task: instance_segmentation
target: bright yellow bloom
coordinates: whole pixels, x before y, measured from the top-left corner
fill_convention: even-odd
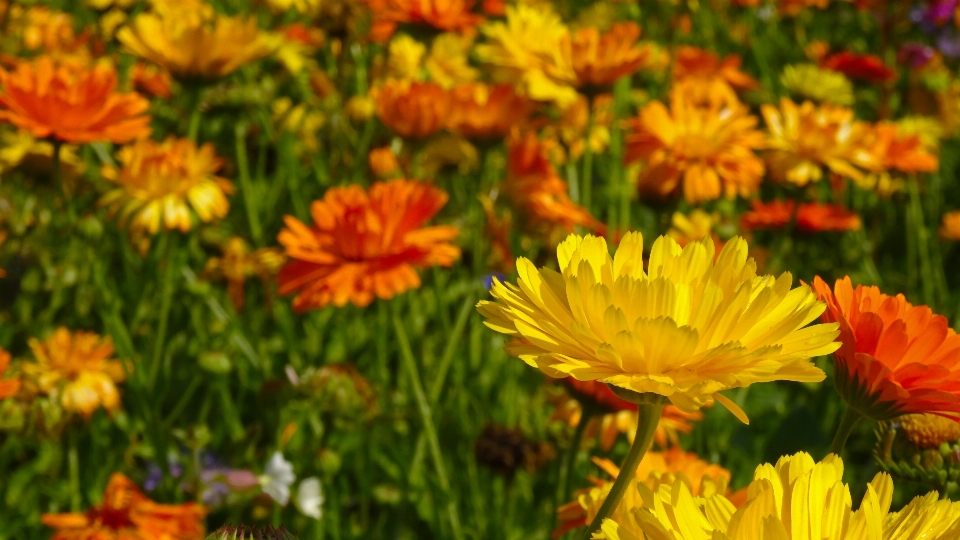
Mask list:
[[[387,72],[390,77],[399,80],[421,80],[421,64],[426,48],[422,43],[405,34],[400,34],[393,38],[390,43],[388,49]]]
[[[30,173],[48,174],[52,169],[53,146],[50,142],[36,138],[27,131],[11,131],[0,132],[0,179],[7,172],[16,168],[21,168]],[[61,178],[69,182],[79,177],[85,171],[85,163],[78,153],[76,145],[62,145],[60,152]]]
[[[428,56],[424,65],[432,80],[445,89],[450,89],[459,85],[475,81],[479,78],[479,71],[469,65],[468,55],[472,44],[472,39],[468,36],[452,33],[445,33],[436,37],[433,42]]]
[[[534,7],[523,5],[507,7],[506,21],[489,22],[481,27],[481,31],[487,38],[488,42],[475,47],[479,59],[489,66],[495,82],[518,83],[531,99],[554,102],[561,107],[569,106],[578,96],[573,86],[576,82],[576,75],[573,69],[570,33],[559,17],[545,6]]]
[[[64,409],[76,412],[88,419],[96,409],[103,407],[110,413],[119,407],[119,393],[115,384],[126,379],[122,362],[112,359],[114,348],[110,337],[102,338],[95,333],[80,331],[72,333],[61,326],[45,341],[30,339],[29,344],[36,360],[36,363],[25,363],[22,367],[25,378],[24,384],[34,386],[42,393],[59,398]]]
[[[781,76],[781,82],[790,92],[799,97],[813,100],[817,102],[837,105],[848,106],[854,104],[853,84],[842,73],[822,68],[814,64],[786,65]]]
[[[234,192],[229,181],[214,174],[222,165],[211,144],[206,144],[198,148],[192,141],[170,137],[160,144],[145,138],[121,149],[117,157],[123,168],[104,167],[102,173],[105,179],[118,184],[117,188],[107,193],[101,200],[101,204],[109,206],[111,214],[118,213],[121,224],[129,223],[131,234],[145,233],[156,234],[162,226],[168,230],[177,229],[185,233],[191,229],[191,206],[201,221],[208,222],[225,217],[230,207],[225,195]]]
[[[679,212],[675,212],[671,219],[671,227],[666,234],[683,246],[693,241],[697,241],[707,237],[712,237],[713,226],[718,222],[718,216],[715,214],[708,213],[703,210],[698,208],[685,215]]]
[[[898,420],[907,438],[915,445],[920,448],[939,448],[941,444],[945,442],[952,443],[960,439],[960,423],[948,418],[933,414],[909,414],[901,416]]]
[[[166,68],[175,75],[188,78],[217,78],[225,76],[242,66],[272,53],[279,43],[277,39],[259,30],[254,19],[246,19],[217,15],[211,18],[203,10],[195,11],[174,8],[139,14],[128,26],[118,30],[117,37],[133,54]]]
[[[747,242],[741,238],[731,239],[717,257],[710,237],[681,247],[670,237],[659,237],[651,249],[647,272],[643,268],[643,239],[639,233],[627,233],[611,259],[604,238],[570,235],[557,249],[561,273],[545,268],[538,271],[526,257],[517,260],[518,286],[497,281],[491,290],[495,302],[483,301],[477,305],[490,329],[516,337],[505,350],[553,377],[571,376],[579,380],[596,380],[637,392],[662,394],[682,411],[691,412],[717,400],[746,422],[743,412],[719,391],[774,380],[817,382],[826,377],[809,359],[836,350],[837,324],[822,324],[803,329],[826,309],[806,285],[791,290],[792,276],[787,272],[778,277],[756,275],[756,263],[747,257]]]
[[[748,501],[738,509],[723,494],[695,498],[687,484],[681,481],[661,484],[655,491],[638,483],[643,506],[635,510],[632,517],[636,521],[624,523],[605,519],[602,530],[608,540],[636,540],[646,534],[646,540],[890,540],[953,540],[960,534],[960,504],[948,500],[938,501],[936,492],[914,499],[901,512],[890,512],[894,484],[887,473],[878,473],[867,487],[867,491],[858,510],[853,511],[849,487],[842,482],[843,464],[840,458],[831,454],[818,464],[805,452],[779,459],[775,467],[766,463],[757,468],[753,481],[748,488]]]

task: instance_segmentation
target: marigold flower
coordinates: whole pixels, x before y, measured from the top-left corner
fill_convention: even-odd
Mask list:
[[[172,79],[169,72],[155,66],[149,66],[142,63],[135,63],[130,73],[130,77],[135,89],[146,94],[162,98],[169,98],[172,94],[171,88],[172,84]]]
[[[672,93],[669,110],[662,102],[655,101],[641,109],[639,116],[631,121],[632,130],[626,137],[626,158],[628,162],[643,161],[647,163],[640,177],[641,187],[665,196],[682,187],[686,200],[693,204],[722,197],[749,196],[759,187],[764,171],[763,163],[753,152],[764,145],[763,133],[755,129],[759,119],[749,114],[747,107],[739,105],[732,109],[699,108],[681,94]]]
[[[730,55],[722,59],[714,52],[691,46],[681,46],[676,49],[673,71],[674,84],[677,90],[687,94],[689,99],[698,104],[721,104],[728,105],[737,102],[735,91],[756,89],[761,86],[758,81],[740,70],[741,58],[736,55]]]
[[[816,106],[808,100],[799,106],[789,99],[783,98],[779,109],[769,105],[762,106],[761,111],[768,127],[768,147],[772,150],[766,155],[771,174],[777,181],[787,181],[801,186],[818,181],[823,177],[822,167],[825,166],[838,175],[856,180],[861,179],[864,173],[856,167],[869,168],[873,166],[875,159],[865,146],[870,127],[865,123],[856,121],[852,110],[825,104]]]
[[[960,211],[953,211],[943,215],[940,231],[940,236],[946,239],[957,241],[960,240]]]
[[[533,100],[554,102],[562,108],[576,100],[577,94],[573,87],[576,81],[576,75],[572,63],[571,38],[568,30],[559,17],[547,7],[542,6],[538,8],[524,5],[507,7],[506,21],[490,21],[480,28],[488,42],[475,46],[475,52],[482,62],[488,65],[495,82],[517,84]]]
[[[899,418],[900,424],[908,439],[919,448],[939,448],[943,442],[951,443],[960,439],[960,423],[934,414],[908,414]]]
[[[781,83],[794,95],[821,103],[828,103],[836,105],[848,106],[854,104],[853,84],[841,73],[826,69],[813,64],[799,64],[786,66],[781,76]]]
[[[376,113],[383,124],[403,137],[422,138],[433,134],[440,130],[450,111],[450,101],[448,93],[436,84],[390,80],[375,91]]]
[[[278,44],[276,40],[259,30],[255,20],[217,15],[210,20],[204,15],[176,9],[142,13],[136,16],[131,23],[118,31],[117,39],[133,54],[162,66],[178,77],[210,79],[224,77],[242,66],[271,54]]]
[[[283,265],[285,261],[285,257],[281,250],[274,248],[263,248],[251,251],[248,245],[242,238],[234,237],[226,241],[221,248],[223,257],[211,257],[207,262],[203,273],[208,277],[225,279],[228,283],[228,294],[233,304],[238,311],[243,309],[245,302],[244,286],[247,278],[255,276],[259,277],[267,290],[270,279]]]
[[[420,79],[421,64],[427,48],[421,43],[408,35],[402,34],[393,38],[390,42],[388,48],[387,73],[391,78],[411,81]]]
[[[125,380],[125,369],[121,362],[113,359],[114,347],[109,336],[102,338],[95,333],[82,331],[72,332],[61,326],[45,341],[30,339],[29,345],[36,359],[36,363],[25,363],[22,367],[26,383],[36,387],[40,392],[59,399],[65,410],[76,412],[88,420],[97,408],[102,407],[111,413],[120,406],[119,394],[116,384]]]
[[[368,163],[371,170],[378,178],[388,178],[397,175],[401,173],[399,162],[395,153],[390,147],[373,148],[368,155]]]
[[[149,540],[153,539],[176,540],[202,540],[204,536],[204,521],[207,511],[203,506],[193,503],[170,505],[157,503],[147,498],[130,479],[121,473],[113,473],[105,490],[103,502],[82,513],[44,514],[41,519],[43,524],[56,530],[50,540],[70,540],[85,539],[108,540]]]
[[[708,213],[701,209],[694,209],[687,215],[676,211],[671,218],[671,227],[666,234],[675,240],[682,248],[691,242],[698,241],[709,236],[713,239],[715,244],[722,247],[722,244],[713,232],[713,228],[718,219],[718,215]]]
[[[65,64],[58,64],[46,56],[33,61],[19,61],[11,73],[0,67],[0,120],[11,123],[39,138],[51,137],[60,141],[72,143],[86,143],[98,141],[121,143],[148,135],[150,118],[144,114],[149,107],[148,101],[136,93],[116,93],[117,76],[114,67],[101,63],[91,68],[79,68]]]
[[[505,137],[515,126],[523,124],[533,109],[533,103],[517,94],[510,85],[502,85],[488,86],[481,83],[468,83],[459,86],[450,91],[450,109],[446,121],[446,128],[450,131],[466,137],[483,139]]]
[[[443,31],[465,31],[473,28],[484,20],[481,16],[471,13],[476,0],[365,0],[374,16],[373,28],[371,33],[375,41],[386,41],[395,30],[398,24],[424,24]]]
[[[216,155],[212,144],[208,143],[198,147],[191,140],[169,137],[161,143],[143,139],[121,149],[116,159],[123,165],[119,170],[107,165],[102,170],[103,177],[119,186],[101,198],[100,204],[109,207],[110,214],[118,214],[122,227],[129,223],[131,233],[157,234],[162,226],[167,230],[179,230],[185,234],[192,228],[191,207],[202,222],[208,223],[226,216],[230,206],[225,194],[233,193],[234,188],[228,180],[215,175],[222,165],[222,161]]]
[[[16,395],[20,388],[20,380],[16,378],[3,379],[4,373],[10,365],[11,355],[0,346],[0,399],[4,399]],[[0,235],[0,244],[2,244],[2,235]],[[0,271],[0,277],[3,277],[2,269]]]
[[[635,23],[630,22],[616,24],[607,32],[603,34],[595,27],[582,28],[574,34],[572,40],[572,65],[577,77],[577,86],[589,85],[601,87],[612,85],[617,79],[635,72],[647,63],[651,53],[649,48],[638,46],[637,41],[641,34],[640,27]]]
[[[479,70],[469,65],[468,55],[473,41],[472,37],[453,33],[445,33],[434,38],[428,55],[424,63],[424,67],[432,80],[445,89],[449,89],[461,84],[469,83],[479,78]]]
[[[7,25],[13,23],[21,33],[24,47],[31,51],[39,51],[46,55],[53,56],[61,60],[85,63],[90,60],[90,53],[86,47],[90,37],[88,32],[84,32],[81,36],[77,36],[74,30],[74,18],[69,14],[39,6],[32,6],[24,10],[19,18],[15,13],[10,13],[12,21],[8,20]]]
[[[896,72],[885,65],[881,59],[875,55],[867,54],[859,55],[849,51],[844,51],[829,56],[821,61],[821,67],[842,73],[848,77],[874,83],[882,83],[896,79]]]
[[[681,248],[671,237],[659,237],[652,247],[647,273],[642,268],[643,239],[639,233],[627,233],[612,259],[602,238],[571,235],[557,248],[560,273],[544,268],[538,271],[528,259],[518,258],[519,285],[496,282],[490,292],[496,300],[479,302],[478,308],[490,329],[519,338],[506,346],[506,351],[551,376],[600,381],[636,392],[660,394],[684,412],[692,412],[717,400],[746,422],[744,413],[719,391],[773,380],[820,381],[825,376],[809,359],[836,350],[836,325],[818,325],[801,329],[822,314],[824,306],[807,286],[791,289],[792,275],[756,277],[756,263],[747,257],[747,244],[741,237],[730,240],[716,259],[713,241],[708,238]],[[718,324],[722,321],[738,321],[742,324]]]
[[[868,485],[866,493],[858,510],[853,511],[849,487],[842,480],[843,462],[833,453],[817,464],[806,452],[780,458],[775,467],[765,463],[757,468],[753,481],[747,489],[747,501],[738,508],[720,493],[697,499],[686,482],[662,483],[656,490],[639,483],[640,497],[644,503],[631,517],[637,521],[606,520],[602,529],[608,540],[634,540],[644,537],[657,540],[699,540],[709,538],[839,538],[863,540],[913,540],[921,530],[925,539],[948,540],[960,533],[960,503],[939,500],[936,492],[916,498],[899,512],[889,512],[893,494],[893,480],[885,473],[878,473]]]
[[[376,182],[366,193],[357,185],[328,189],[323,199],[314,202],[311,208],[314,225],[309,227],[292,216],[285,216],[286,227],[278,237],[291,261],[279,273],[280,294],[298,293],[292,304],[297,311],[324,307],[331,304],[341,307],[349,301],[360,308],[369,305],[375,297],[387,299],[421,285],[416,269],[434,266],[450,266],[460,255],[460,249],[450,243],[460,233],[455,226],[424,226],[447,202],[447,193],[426,183],[407,180]]]
[[[740,224],[743,229],[750,230],[779,229],[786,227],[793,221],[797,229],[805,232],[844,231],[858,230],[861,226],[861,220],[857,214],[837,205],[819,203],[815,202],[800,204],[798,208],[795,200],[776,200],[765,203],[755,199],[751,204],[752,209],[741,215]]]
[[[881,293],[879,288],[859,285],[854,289],[848,276],[837,281],[832,289],[818,276],[813,283],[818,297],[828,305],[822,316],[823,322],[839,322],[841,347],[834,354],[836,366],[835,387],[849,407],[861,415],[876,420],[887,420],[909,413],[933,413],[960,421],[960,339],[943,316],[935,315],[928,306],[912,306],[902,294],[890,296]]]
[[[910,174],[925,172],[933,172],[939,170],[939,160],[937,156],[929,152],[920,135],[904,132],[896,123],[888,122],[880,122],[874,126],[870,140],[869,151],[873,156],[873,169],[879,172],[895,170]]]

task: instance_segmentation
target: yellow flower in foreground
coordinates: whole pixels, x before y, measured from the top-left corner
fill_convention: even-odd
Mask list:
[[[192,141],[170,137],[161,143],[144,138],[119,150],[118,159],[123,165],[119,170],[108,166],[102,170],[104,178],[120,186],[105,195],[99,203],[110,207],[110,213],[118,213],[121,224],[130,223],[130,232],[156,234],[162,226],[168,230],[178,229],[185,234],[192,227],[190,210],[191,206],[201,221],[208,222],[225,217],[230,207],[225,195],[234,192],[229,181],[214,174],[221,166],[221,160],[217,157],[211,144],[206,144],[198,148]]]
[[[822,68],[814,64],[786,65],[781,76],[781,82],[790,92],[799,97],[810,99],[815,101],[848,106],[854,104],[853,83],[839,72]]]
[[[677,479],[672,484],[663,483],[654,491],[642,484],[638,484],[643,506],[633,511],[635,522],[626,524],[611,520],[605,520],[602,530],[608,540],[636,540],[646,535],[646,540],[797,540],[815,539],[856,540],[954,540],[960,535],[960,503],[939,500],[936,492],[915,498],[901,512],[889,512],[894,486],[889,475],[880,473],[871,481],[859,509],[853,512],[849,487],[842,482],[843,464],[840,458],[832,454],[817,464],[806,452],[779,459],[776,466],[766,464],[759,466],[748,489],[748,501],[738,509],[722,494],[696,498],[686,483]]]
[[[818,382],[826,376],[809,359],[836,351],[837,324],[822,324],[804,328],[826,309],[807,285],[792,289],[792,276],[787,272],[778,277],[756,275],[756,263],[747,257],[747,242],[741,238],[731,239],[715,259],[715,245],[710,237],[681,247],[670,237],[662,237],[653,243],[647,272],[643,267],[643,239],[639,233],[627,233],[611,259],[604,238],[570,235],[557,249],[561,273],[545,268],[539,270],[526,258],[517,259],[518,286],[496,280],[491,292],[496,301],[477,304],[490,329],[516,337],[505,349],[550,376],[596,380],[637,392],[663,395],[682,411],[691,412],[717,400],[746,422],[743,412],[719,391],[775,380]]]
[[[64,409],[76,412],[88,419],[96,409],[102,407],[111,412],[119,407],[119,393],[115,384],[125,379],[125,372],[121,362],[113,359],[114,347],[109,337],[102,338],[95,333],[80,331],[73,333],[62,327],[57,329],[51,337],[44,341],[33,339],[28,341],[37,363],[25,363],[22,368],[26,379],[41,392],[59,398]]]

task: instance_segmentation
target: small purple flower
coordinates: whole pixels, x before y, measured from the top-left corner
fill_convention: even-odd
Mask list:
[[[913,42],[904,44],[898,52],[898,63],[908,66],[915,69],[920,68],[927,64],[935,56],[935,50],[921,43]]]
[[[492,287],[494,282],[493,281],[494,278],[502,282],[506,280],[506,276],[503,274],[498,272],[494,272],[484,276],[483,281],[484,287],[489,291]]]
[[[153,461],[147,463],[147,474],[143,484],[144,491],[151,492],[157,488],[162,481],[163,477],[163,472],[159,466]]]
[[[937,47],[944,56],[952,58],[960,57],[960,37],[954,31],[949,33],[945,33],[937,39]]]

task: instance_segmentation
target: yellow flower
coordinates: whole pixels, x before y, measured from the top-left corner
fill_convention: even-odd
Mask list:
[[[467,174],[479,168],[479,152],[469,141],[457,135],[446,133],[431,140],[419,155],[421,170],[425,178],[434,178],[441,169],[446,166],[456,166],[460,174]]]
[[[26,131],[5,131],[0,134],[0,178],[7,172],[17,168],[22,168],[30,173],[39,172],[47,174],[52,170],[53,145],[49,142],[44,140],[39,140]],[[76,145],[63,145],[60,150],[61,174],[64,180],[71,181],[79,177],[85,171],[85,163],[78,154]]]
[[[960,423],[948,418],[933,414],[907,414],[898,419],[907,438],[915,445],[920,448],[939,448],[942,443],[947,442],[951,443],[960,440]]]
[[[295,104],[289,97],[280,97],[272,103],[273,119],[274,123],[284,132],[295,134],[295,141],[302,150],[308,152],[316,152],[320,146],[317,134],[326,123],[326,117],[322,112],[309,107],[304,103]]]
[[[284,13],[288,11],[292,8],[299,14],[309,16],[315,16],[319,14],[323,4],[323,0],[266,0],[267,4],[272,11],[276,13]]]
[[[569,31],[557,15],[544,6],[534,7],[520,5],[507,7],[506,21],[493,21],[482,26],[481,31],[489,41],[475,47],[477,57],[490,67],[491,74],[496,82],[517,83],[531,99],[554,102],[562,108],[570,105],[578,96],[573,87],[577,79],[572,65],[571,38]]]
[[[431,79],[445,89],[450,89],[461,84],[476,81],[479,76],[479,71],[469,65],[468,54],[473,41],[470,37],[454,33],[445,33],[436,37],[431,46],[430,52],[425,62],[425,67]]]
[[[29,344],[36,360],[36,363],[25,363],[22,367],[26,379],[25,384],[33,386],[42,393],[59,398],[64,409],[78,413],[88,419],[96,409],[103,407],[110,413],[119,407],[119,393],[115,384],[126,379],[122,362],[112,359],[114,348],[110,337],[102,338],[95,333],[80,331],[73,333],[61,326],[45,341],[30,339]]]
[[[848,106],[854,104],[853,84],[842,73],[822,68],[814,64],[786,65],[781,76],[781,82],[790,92],[799,97],[813,100],[817,102]]]
[[[230,207],[225,195],[234,192],[229,181],[214,174],[221,166],[221,160],[217,157],[211,144],[206,144],[198,148],[192,141],[170,137],[160,144],[144,138],[121,149],[117,157],[123,168],[105,167],[102,172],[105,179],[118,184],[117,188],[107,193],[101,200],[101,204],[110,207],[111,214],[119,213],[120,224],[129,223],[131,234],[149,233],[156,234],[162,225],[167,230],[177,229],[185,233],[191,229],[191,206],[201,221],[208,222],[225,217]]]
[[[679,212],[674,213],[671,220],[672,225],[667,235],[674,239],[682,246],[694,241],[697,241],[711,236],[714,225],[718,220],[716,215],[708,213],[701,209],[695,209],[687,215]]]
[[[940,146],[940,139],[944,137],[943,126],[935,119],[930,117],[913,115],[915,116],[907,116],[897,121],[898,131],[905,135],[918,135],[923,147],[930,152],[936,152]]]
[[[805,452],[779,459],[775,467],[767,463],[758,467],[748,489],[747,502],[738,509],[721,493],[697,498],[685,482],[662,483],[655,491],[638,483],[643,505],[632,512],[635,523],[622,524],[613,520],[605,520],[602,530],[608,540],[635,540],[646,536],[646,540],[781,540],[794,539],[879,540],[953,540],[960,534],[960,503],[939,500],[936,492],[915,498],[901,512],[890,512],[894,484],[887,473],[878,473],[870,483],[858,510],[853,511],[849,487],[842,482],[843,464],[840,458],[831,454],[818,464]]]
[[[118,31],[117,38],[132,53],[166,68],[175,75],[187,78],[217,78],[225,76],[242,66],[272,53],[280,43],[277,39],[259,30],[255,20],[217,15],[211,17],[203,5],[196,10],[167,7],[161,8],[159,4],[154,4],[155,11],[137,15],[131,23]]]
[[[421,43],[406,34],[397,35],[390,43],[387,64],[387,70],[390,77],[401,80],[421,80],[421,62],[427,48]]]
[[[713,240],[707,238],[681,248],[671,237],[659,237],[650,251],[648,271],[643,270],[643,239],[639,233],[627,233],[611,259],[604,238],[570,235],[557,249],[561,273],[545,268],[538,271],[526,257],[517,260],[518,286],[496,281],[491,292],[496,301],[477,304],[490,329],[516,337],[505,350],[553,377],[571,376],[579,380],[597,380],[636,392],[660,394],[687,413],[717,400],[746,422],[743,412],[719,391],[777,380],[819,382],[826,376],[809,359],[837,350],[838,324],[822,324],[803,329],[826,309],[807,285],[791,289],[792,276],[786,272],[778,278],[756,275],[756,263],[747,257],[747,242],[741,238],[731,239],[716,258]]]

